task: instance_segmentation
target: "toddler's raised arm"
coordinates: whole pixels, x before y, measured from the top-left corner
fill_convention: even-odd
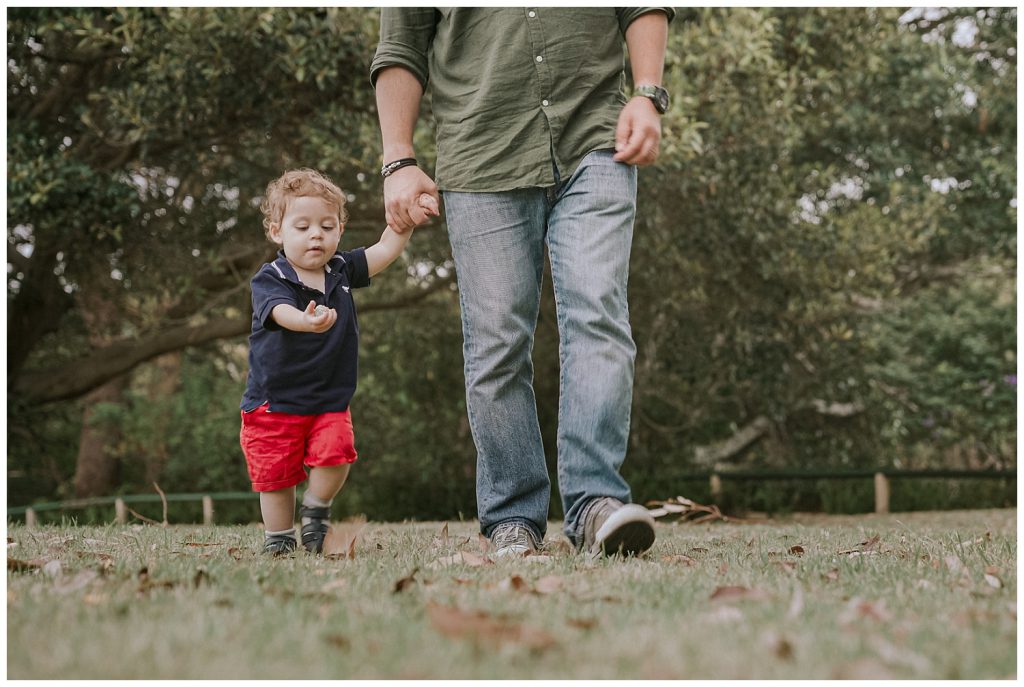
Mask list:
[[[413,232],[411,230],[400,234],[396,232],[389,226],[384,231],[379,242],[367,248],[365,252],[369,275],[372,277],[387,267],[401,254],[408,242]],[[429,216],[439,216],[439,211],[436,200],[428,194],[421,194],[419,201],[420,206]]]

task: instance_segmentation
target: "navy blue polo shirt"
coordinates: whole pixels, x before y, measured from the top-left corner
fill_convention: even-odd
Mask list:
[[[308,415],[346,410],[356,389],[358,365],[358,324],[351,289],[368,286],[370,282],[365,250],[361,248],[347,252],[338,251],[326,265],[325,292],[303,285],[281,250],[276,261],[264,264],[251,281],[253,310],[252,333],[250,337],[249,370],[247,387],[240,406],[243,411],[250,411],[269,401],[269,411]],[[271,317],[272,309],[283,302],[304,311],[310,300],[336,310],[338,316],[334,325],[324,333],[296,332],[279,326]]]

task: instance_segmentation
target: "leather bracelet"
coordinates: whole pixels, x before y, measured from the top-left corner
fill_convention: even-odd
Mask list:
[[[383,178],[387,178],[397,170],[407,166],[413,166],[417,165],[417,160],[414,158],[403,158],[384,164],[381,169],[381,175]]]

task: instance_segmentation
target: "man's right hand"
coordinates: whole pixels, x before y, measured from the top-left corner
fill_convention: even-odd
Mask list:
[[[428,175],[416,166],[408,166],[397,170],[392,174],[384,179],[384,199],[387,224],[398,233],[403,233],[427,222],[431,216],[437,216],[437,211],[430,211],[438,206],[440,200],[436,184]],[[423,208],[419,201],[421,194],[426,194],[435,200],[434,208]]]

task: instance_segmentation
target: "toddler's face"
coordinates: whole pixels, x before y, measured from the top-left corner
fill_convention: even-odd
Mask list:
[[[299,196],[291,199],[280,224],[271,226],[270,236],[273,241],[282,247],[287,258],[294,266],[313,271],[323,268],[337,250],[344,227],[340,221],[338,209],[322,198],[313,196]]]

